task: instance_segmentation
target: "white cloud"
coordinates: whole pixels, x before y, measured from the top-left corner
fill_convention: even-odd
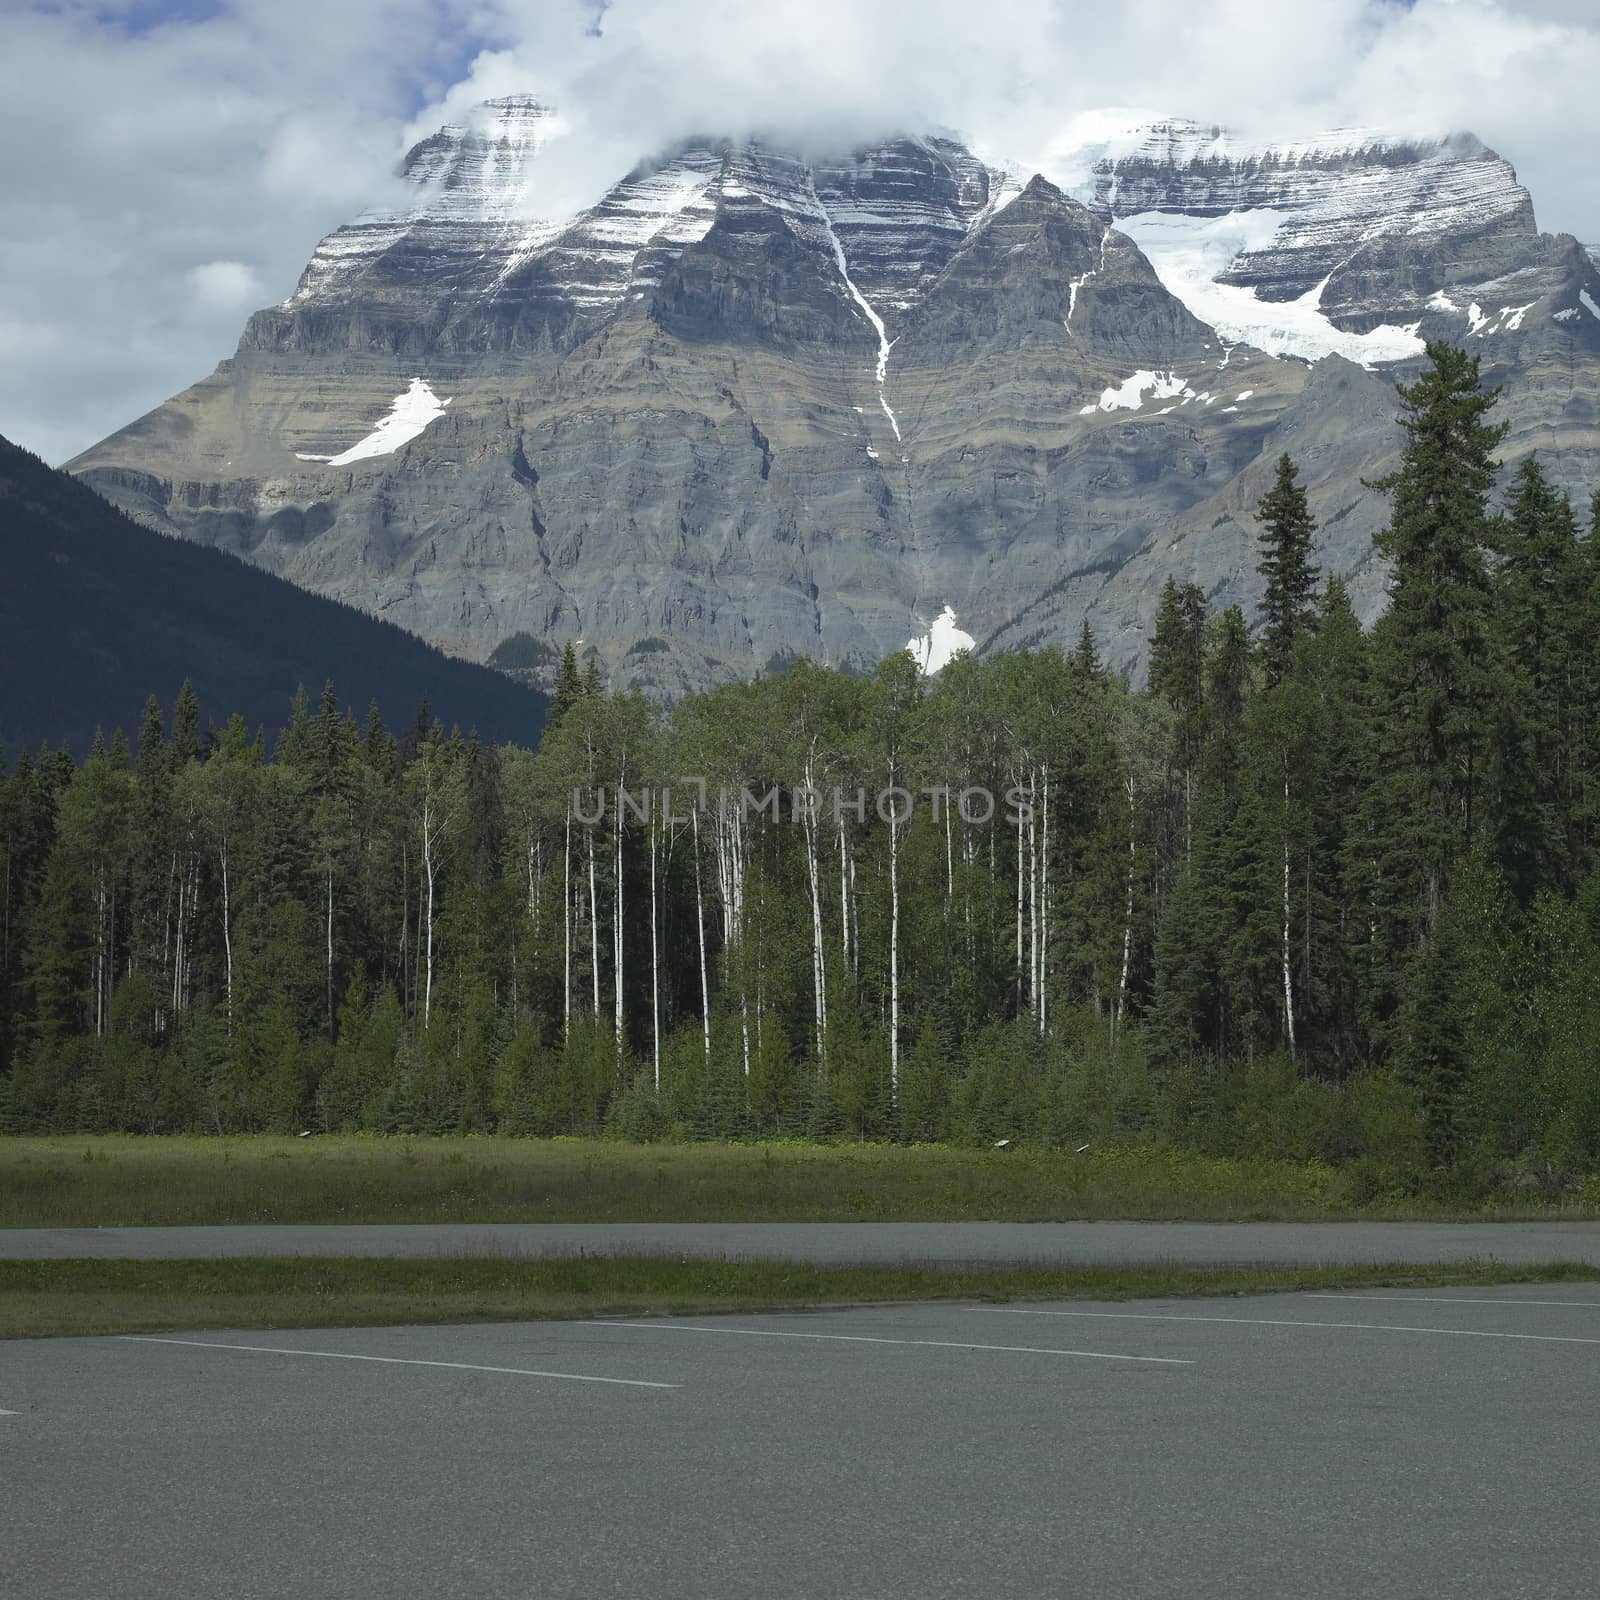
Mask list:
[[[955,126],[1020,159],[1045,149],[1075,115],[1099,105],[1142,105],[1278,136],[1354,121],[1429,131],[1469,128],[1516,163],[1545,225],[1599,240],[1600,17],[1592,0],[1325,0],[1298,7],[1262,0],[854,0],[614,0],[600,11],[592,0],[225,0],[210,8],[151,0],[127,6],[11,2],[0,69],[0,171],[0,432],[60,460],[201,376],[232,351],[245,311],[288,294],[316,239],[389,189],[393,163],[408,141],[487,95],[530,89],[558,100],[573,135],[552,149],[539,206],[581,196],[660,144],[693,131],[781,130],[816,145],[933,123]]]
[[[186,276],[192,294],[198,306],[207,311],[247,312],[256,308],[263,292],[261,281],[255,270],[244,263],[228,260],[215,260],[191,268]]]
[[[456,44],[471,0],[231,0],[204,21],[148,24],[158,7],[145,0],[139,32],[105,20],[107,5],[7,6],[0,55],[0,321],[0,433],[59,461],[203,376],[234,349],[245,313],[290,291],[316,237],[360,210],[386,184],[406,117],[464,70]],[[228,298],[218,262],[250,275],[254,303]]]

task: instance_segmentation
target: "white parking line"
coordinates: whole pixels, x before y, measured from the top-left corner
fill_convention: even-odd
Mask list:
[[[1440,1303],[1507,1305],[1521,1305],[1545,1307],[1600,1309],[1600,1301],[1580,1301],[1493,1297],[1390,1295],[1357,1293],[1343,1294],[1320,1292],[1305,1292],[1303,1297],[1350,1301],[1359,1300]]]
[[[624,1322],[596,1319],[578,1325],[667,1331],[837,1342],[851,1342],[992,1352],[1038,1354],[1176,1365],[1195,1364],[1187,1359],[1061,1349],[1050,1347],[1018,1347],[974,1343],[966,1341],[946,1341],[800,1332],[781,1330],[764,1330],[684,1324],[673,1322]]]
[[[998,1314],[1008,1314],[1083,1318],[1088,1319],[1233,1324],[1278,1327],[1292,1327],[1431,1334],[1451,1336],[1600,1345],[1600,1338],[1590,1338],[1401,1325],[1355,1323],[1170,1314],[1088,1312],[1029,1308],[995,1307]]]
[[[515,1369],[493,1366],[412,1358],[399,1358],[341,1352],[299,1350],[280,1347],[263,1347],[149,1336],[120,1336],[125,1342],[148,1342],[206,1349],[430,1367],[598,1384],[668,1390],[680,1388],[677,1384],[529,1369]]]

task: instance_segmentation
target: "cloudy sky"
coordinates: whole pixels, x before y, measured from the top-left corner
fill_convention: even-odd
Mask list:
[[[785,125],[806,138],[868,137],[912,124],[953,126],[1023,160],[1086,108],[1143,107],[1283,137],[1356,122],[1424,132],[1469,128],[1511,159],[1532,191],[1542,226],[1600,242],[1600,8],[1596,0],[900,0],[0,0],[0,433],[59,462],[208,372],[231,351],[248,312],[286,296],[317,239],[384,193],[399,153],[458,109],[489,95],[529,89],[560,103],[595,179],[682,132]]]

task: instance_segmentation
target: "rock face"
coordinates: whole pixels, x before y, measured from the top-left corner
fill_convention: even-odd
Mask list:
[[[1433,140],[1400,140],[1371,129],[1346,129],[1296,143],[1243,146],[1223,128],[1173,120],[1119,129],[1113,122],[1078,144],[1067,140],[1053,150],[1048,164],[1069,173],[1068,189],[1108,221],[1166,213],[1200,221],[1248,217],[1254,237],[1216,276],[1219,282],[1249,290],[1268,303],[1294,300],[1322,284],[1321,308],[1341,327],[1410,321],[1454,267],[1495,277],[1507,248],[1514,256],[1535,231],[1532,204],[1509,164],[1468,134]]]
[[[794,655],[863,667],[942,624],[989,648],[1071,642],[1086,615],[1112,663],[1137,670],[1158,590],[1168,573],[1201,582],[1219,605],[1256,598],[1253,509],[1283,449],[1300,461],[1323,527],[1322,562],[1349,575],[1366,615],[1383,604],[1370,544],[1386,505],[1360,485],[1393,461],[1393,380],[1414,369],[1426,337],[1481,346],[1489,380],[1505,383],[1509,461],[1537,446],[1576,494],[1600,487],[1593,405],[1600,364],[1600,274],[1579,244],[1536,232],[1530,200],[1507,163],[1468,137],[1405,143],[1363,133],[1251,150],[1196,124],[1102,125],[1060,143],[1031,171],[988,164],[952,137],[903,137],[839,155],[699,139],[636,169],[576,216],[539,216],[539,161],[562,125],[533,99],[508,98],[425,140],[405,160],[413,204],[363,218],[322,241],[290,299],[251,318],[236,354],[212,376],[79,457],[71,468],[146,522],[224,547],[480,661],[520,634],[516,659],[545,662],[569,638],[598,653],[614,681],[672,695]]]

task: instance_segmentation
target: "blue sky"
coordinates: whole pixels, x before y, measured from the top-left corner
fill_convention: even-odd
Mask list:
[[[0,0],[0,356],[0,432],[59,461],[203,376],[232,351],[248,313],[288,294],[317,239],[385,193],[405,145],[485,94],[527,89],[554,99],[583,126],[597,184],[679,132],[785,121],[844,139],[932,123],[963,128],[1024,161],[1080,110],[1131,105],[1287,136],[1355,122],[1443,132],[1467,126],[1513,160],[1533,193],[1541,223],[1600,242],[1600,96],[1600,0],[1123,0],[608,0],[196,0]]]

